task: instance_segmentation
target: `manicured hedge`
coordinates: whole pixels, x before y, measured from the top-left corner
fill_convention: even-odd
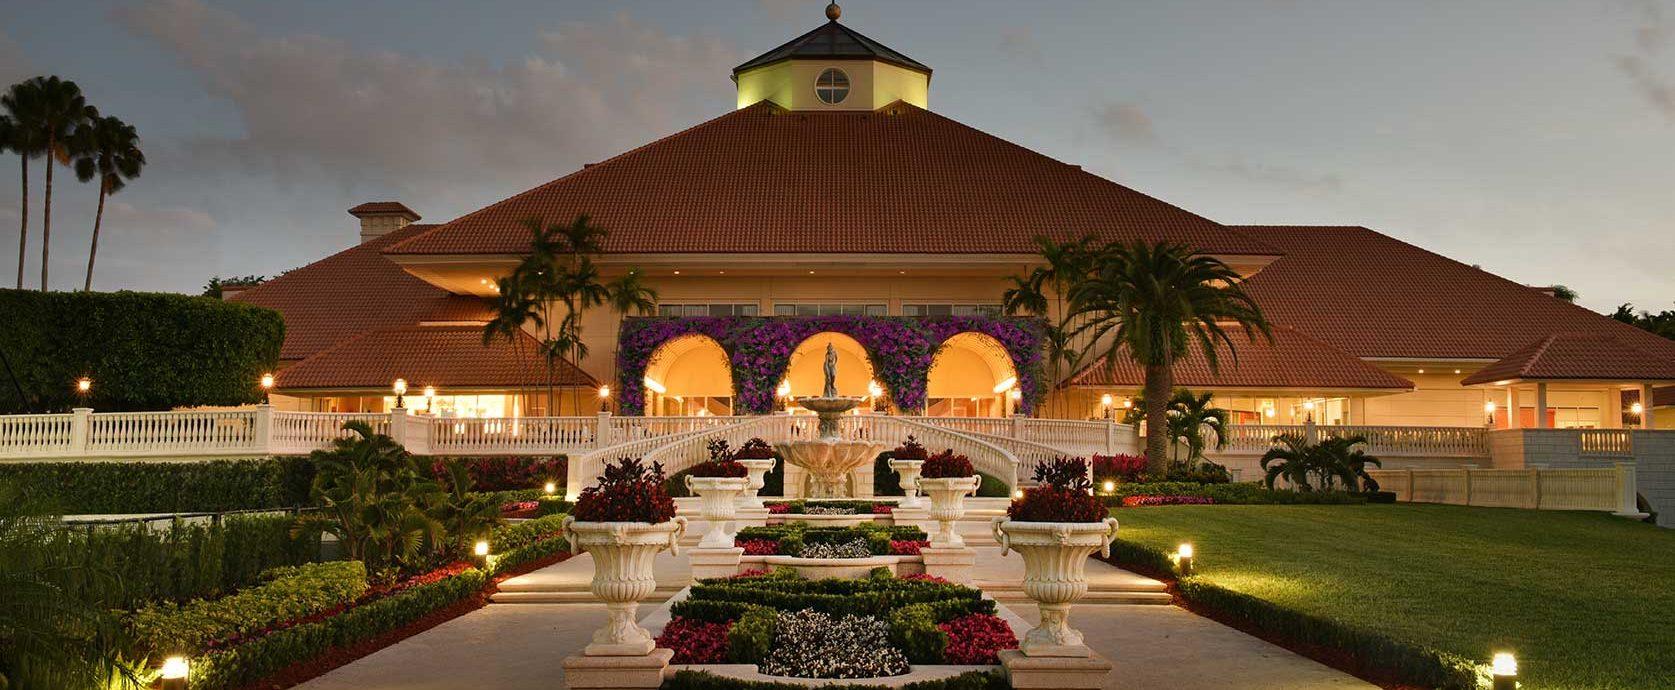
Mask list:
[[[171,529],[133,525],[65,529],[64,534],[84,556],[83,566],[64,573],[67,596],[99,602],[109,608],[133,609],[147,602],[213,598],[259,581],[262,572],[275,567],[313,562],[320,556],[319,534],[290,537],[292,517],[281,514],[228,516],[218,525],[177,522]],[[100,573],[115,573],[114,579]]]
[[[670,606],[672,615],[711,622],[735,621],[752,606],[764,606],[783,611],[810,609],[834,615],[871,615],[884,617],[896,609],[913,604],[935,602],[952,617],[974,613],[993,613],[995,604],[978,590],[960,585],[893,578],[885,571],[883,575],[860,580],[825,579],[809,580],[771,575],[736,578],[703,580],[693,584],[688,598]]]
[[[0,482],[18,482],[25,492],[53,502],[55,509],[65,515],[211,512],[303,506],[309,503],[309,489],[315,466],[305,457],[280,457],[276,458],[179,462],[45,462],[0,464]]]
[[[179,653],[197,654],[213,643],[251,634],[277,624],[321,613],[350,604],[362,596],[368,589],[366,568],[360,561],[335,561],[277,568],[264,574],[267,582],[214,600],[195,600],[183,605],[166,602],[150,605],[133,612],[127,619],[137,645],[157,656]]]
[[[22,398],[9,378],[0,382],[0,413],[65,411],[83,405],[102,411],[165,410],[180,407],[261,403],[260,376],[276,370],[284,329],[279,313],[251,305],[173,294],[125,292],[106,293],[0,290],[0,344],[22,389]],[[85,376],[93,380],[92,392],[83,399],[74,390],[74,381]]]
[[[489,539],[491,552],[495,557],[492,570],[495,574],[508,571],[522,564],[557,554],[566,550],[569,546],[559,533],[564,514],[554,514],[530,520],[505,525],[494,530]]]
[[[241,645],[194,658],[190,683],[191,690],[230,690],[246,687],[291,665],[312,659],[332,649],[356,644],[411,623],[435,612],[478,595],[486,584],[486,574],[473,569],[436,582],[422,585],[358,606],[326,619],[276,631]]]
[[[1206,484],[1186,482],[1157,482],[1153,483],[1123,483],[1115,485],[1115,491],[1108,495],[1106,502],[1111,505],[1120,506],[1124,497],[1135,496],[1195,496],[1212,498],[1217,504],[1361,504],[1368,501],[1365,497],[1342,492],[1270,490],[1257,483],[1214,483]]]
[[[871,523],[848,527],[811,527],[799,521],[777,525],[743,528],[736,533],[736,541],[757,540],[771,540],[779,542],[779,554],[794,555],[800,553],[806,544],[844,544],[859,539],[865,540],[871,553],[875,555],[890,555],[892,541],[924,541],[929,538],[922,528],[912,525],[887,526]]]
[[[744,681],[725,678],[706,672],[682,670],[675,673],[662,683],[661,690],[806,690],[806,685],[790,683]],[[1011,687],[1001,671],[971,672],[947,679],[923,681],[897,686],[897,690],[1005,690]],[[823,690],[884,690],[889,686],[845,684],[839,685],[820,685]]]

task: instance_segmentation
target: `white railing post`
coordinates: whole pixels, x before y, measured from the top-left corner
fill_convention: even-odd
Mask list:
[[[407,438],[407,427],[406,423],[407,411],[404,407],[395,407],[390,412],[389,430],[388,434],[396,443],[405,447]]]
[[[612,434],[611,413],[608,411],[600,411],[597,414],[594,438],[594,449],[600,449],[605,448],[612,444]]]
[[[1115,449],[1116,423],[1112,420],[1106,420],[1104,431],[1104,443],[1105,455],[1115,455]]]
[[[1615,463],[1615,480],[1617,492],[1617,510],[1613,514],[1618,516],[1638,518],[1644,518],[1647,514],[1639,512],[1637,498],[1637,485],[1635,463]]]
[[[254,446],[253,450],[264,455],[274,455],[275,445],[273,435],[273,409],[271,404],[260,404],[255,407],[252,438]]]
[[[418,455],[428,455],[432,453],[431,438],[432,425],[430,421],[432,417],[428,414],[407,415],[405,419],[397,420],[403,425],[404,440],[403,444],[409,452]]]
[[[90,433],[92,408],[73,408],[70,435],[70,453],[75,456],[86,457],[90,441]]]
[[[1023,415],[1015,414],[1011,417],[1010,426],[1010,434],[1012,439],[1020,439],[1024,438],[1023,429],[1024,419]]]

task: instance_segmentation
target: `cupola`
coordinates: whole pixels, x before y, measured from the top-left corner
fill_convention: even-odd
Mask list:
[[[932,69],[839,23],[842,11],[834,1],[825,8],[827,23],[736,67],[733,71],[739,109],[767,100],[790,110],[875,110],[899,100],[928,109],[928,86]]]

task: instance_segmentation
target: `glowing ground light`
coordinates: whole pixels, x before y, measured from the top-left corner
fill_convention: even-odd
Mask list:
[[[550,481],[545,483],[544,487],[544,493],[548,495],[552,495],[556,493],[556,484]]]
[[[489,554],[489,543],[485,540],[478,540],[474,547],[474,554],[479,557],[487,557]]]
[[[1497,652],[1492,656],[1491,669],[1492,686],[1493,690],[1516,690],[1517,686],[1518,666],[1515,656],[1509,652]]]

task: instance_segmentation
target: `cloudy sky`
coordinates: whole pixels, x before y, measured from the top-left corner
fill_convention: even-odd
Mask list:
[[[1675,303],[1675,0],[1329,1],[1030,2],[846,0],[845,23],[935,68],[931,109],[1225,223],[1362,224],[1524,283],[1571,285],[1588,307],[1607,311],[1622,301],[1663,310]],[[47,72],[76,80],[99,108],[137,125],[151,163],[142,177],[109,204],[95,287],[195,291],[213,274],[273,274],[352,244],[357,226],[343,210],[364,200],[398,198],[432,221],[446,220],[732,108],[731,67],[822,22],[822,0],[655,2],[369,0],[280,2],[0,0],[0,84]],[[97,194],[61,172],[53,211],[52,288],[80,286]],[[0,160],[0,275],[9,287],[17,260],[18,166],[10,156]],[[39,282],[41,168],[31,172],[30,286]]]

